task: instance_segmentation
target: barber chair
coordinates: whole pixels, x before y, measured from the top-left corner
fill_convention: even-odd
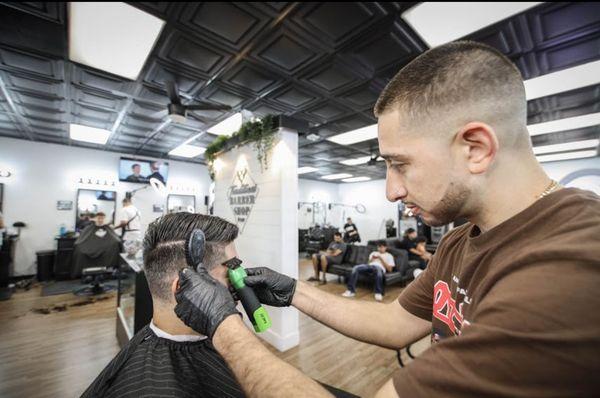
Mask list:
[[[102,281],[108,278],[113,274],[113,270],[106,267],[90,267],[82,270],[82,278],[84,279],[91,278],[91,282],[86,286],[82,288],[75,289],[73,293],[78,296],[90,296],[103,294],[110,291],[115,290],[116,287],[102,284]]]

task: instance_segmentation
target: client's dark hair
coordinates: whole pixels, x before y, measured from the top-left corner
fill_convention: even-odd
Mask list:
[[[335,232],[334,235],[335,236],[337,236],[341,237],[343,235],[339,232]]]
[[[98,212],[96,215],[96,217],[103,216],[101,217],[105,217],[107,215],[103,212]]]
[[[421,243],[425,243],[427,242],[427,238],[423,236],[418,236],[415,241],[417,244]]]
[[[414,230],[416,229],[410,228],[409,228],[405,230],[404,235],[406,236],[416,231]]]
[[[385,240],[381,240],[377,242],[377,246],[382,246],[387,247],[387,242]]]
[[[135,163],[131,166],[132,170],[136,167],[141,167],[140,164],[136,163]]]
[[[238,226],[218,217],[184,212],[165,215],[150,224],[145,235],[143,247],[145,275],[148,281],[149,287],[153,297],[168,301],[172,298],[171,289],[171,284],[177,273],[187,265],[185,255],[185,242],[190,233],[195,229],[200,229],[205,233],[206,243],[203,261],[204,267],[210,270],[227,260],[224,256],[224,247],[238,237]]]

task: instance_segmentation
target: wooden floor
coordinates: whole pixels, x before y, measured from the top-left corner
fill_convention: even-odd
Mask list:
[[[23,397],[78,397],[119,350],[115,335],[116,294],[112,293],[93,299],[81,298],[68,294],[41,298],[39,285],[26,292],[17,292],[10,301],[0,302],[0,398]],[[361,396],[371,396],[399,368],[395,352],[355,341],[336,332],[301,314],[300,319],[300,345],[283,353],[272,350],[275,354],[313,378]],[[341,294],[346,286],[337,283],[337,278],[330,276],[330,283],[319,288],[332,293]],[[311,274],[311,264],[306,260],[300,260],[300,278],[305,279]],[[358,288],[356,300],[374,300],[372,292],[364,288]],[[393,301],[402,289],[393,286],[386,291],[385,302]],[[415,345],[412,353],[419,353],[428,346],[427,338]],[[408,357],[403,352],[403,361],[408,362]]]

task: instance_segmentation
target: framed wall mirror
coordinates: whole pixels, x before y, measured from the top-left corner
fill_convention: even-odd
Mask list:
[[[81,230],[93,222],[93,219],[97,213],[101,212],[105,214],[105,224],[113,224],[116,210],[116,192],[114,191],[93,190],[85,189],[79,189],[77,193],[76,210],[76,230]]]
[[[196,200],[195,196],[191,195],[168,195],[167,200],[167,213],[188,212],[196,212]]]

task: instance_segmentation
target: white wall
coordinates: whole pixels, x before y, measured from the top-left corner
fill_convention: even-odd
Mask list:
[[[269,168],[263,171],[258,163],[255,150],[252,144],[236,148],[221,155],[215,162],[215,214],[236,223],[243,230],[235,243],[240,257],[244,259],[244,267],[265,266],[295,278],[298,278],[298,234],[297,211],[298,190],[297,167],[297,134],[283,129],[275,142]],[[259,335],[282,352],[298,344],[299,340],[298,327],[298,312],[292,308],[279,308],[267,307],[268,311],[273,323],[272,328]],[[236,220],[236,216],[229,200],[230,189],[234,187],[238,189],[244,185],[250,188],[257,186],[258,192],[245,224]],[[234,194],[236,203],[243,198],[252,198],[253,194]],[[236,179],[236,174],[247,170],[242,182]],[[243,205],[235,208],[251,206]]]
[[[323,202],[323,211],[314,213],[314,219],[315,223],[321,225],[325,222],[329,223],[336,227],[340,228],[344,225],[339,223],[341,215],[339,208],[335,208],[331,211],[327,210],[327,203],[339,203],[339,184],[316,181],[311,180],[299,179],[299,197],[298,202]],[[306,205],[301,207],[298,212],[298,223],[300,229],[307,229],[313,225],[313,214],[311,206]]]
[[[365,214],[359,214],[355,210],[348,208],[344,208],[344,218],[351,217],[356,225],[361,237],[361,243],[366,244],[368,240],[384,239],[386,234],[384,220],[392,218],[397,225],[397,204],[390,202],[386,199],[385,186],[385,180],[375,180],[373,181],[354,183],[344,183],[339,185],[339,194],[341,202],[352,205],[361,204],[365,206],[366,210]]]
[[[56,246],[54,238],[63,222],[69,230],[74,230],[76,198],[78,188],[96,189],[96,185],[78,184],[79,177],[88,177],[93,179],[116,181],[116,186],[100,187],[104,190],[113,190],[117,192],[117,212],[121,207],[121,202],[126,192],[144,186],[139,184],[125,183],[118,182],[119,153],[4,138],[0,138],[0,169],[9,169],[13,175],[8,178],[0,178],[0,183],[5,183],[3,211],[6,225],[11,225],[17,221],[24,221],[28,226],[22,230],[21,238],[17,246],[15,265],[15,275],[36,274],[35,251],[52,249]],[[167,160],[170,166],[168,183],[173,194],[194,194],[196,198],[196,210],[205,214],[204,196],[208,194],[210,179],[206,167],[196,164]],[[143,227],[162,214],[153,212],[152,204],[162,204],[166,207],[166,197],[162,197],[149,188],[135,194],[133,201],[141,212]],[[55,204],[59,200],[73,201],[73,211],[58,211]]]
[[[567,186],[580,188],[590,190],[600,195],[600,158],[596,157],[595,158],[591,158],[554,162],[542,163],[543,168],[548,174],[552,178],[559,182],[572,173],[578,171],[595,169],[596,175],[577,178],[567,185]]]

